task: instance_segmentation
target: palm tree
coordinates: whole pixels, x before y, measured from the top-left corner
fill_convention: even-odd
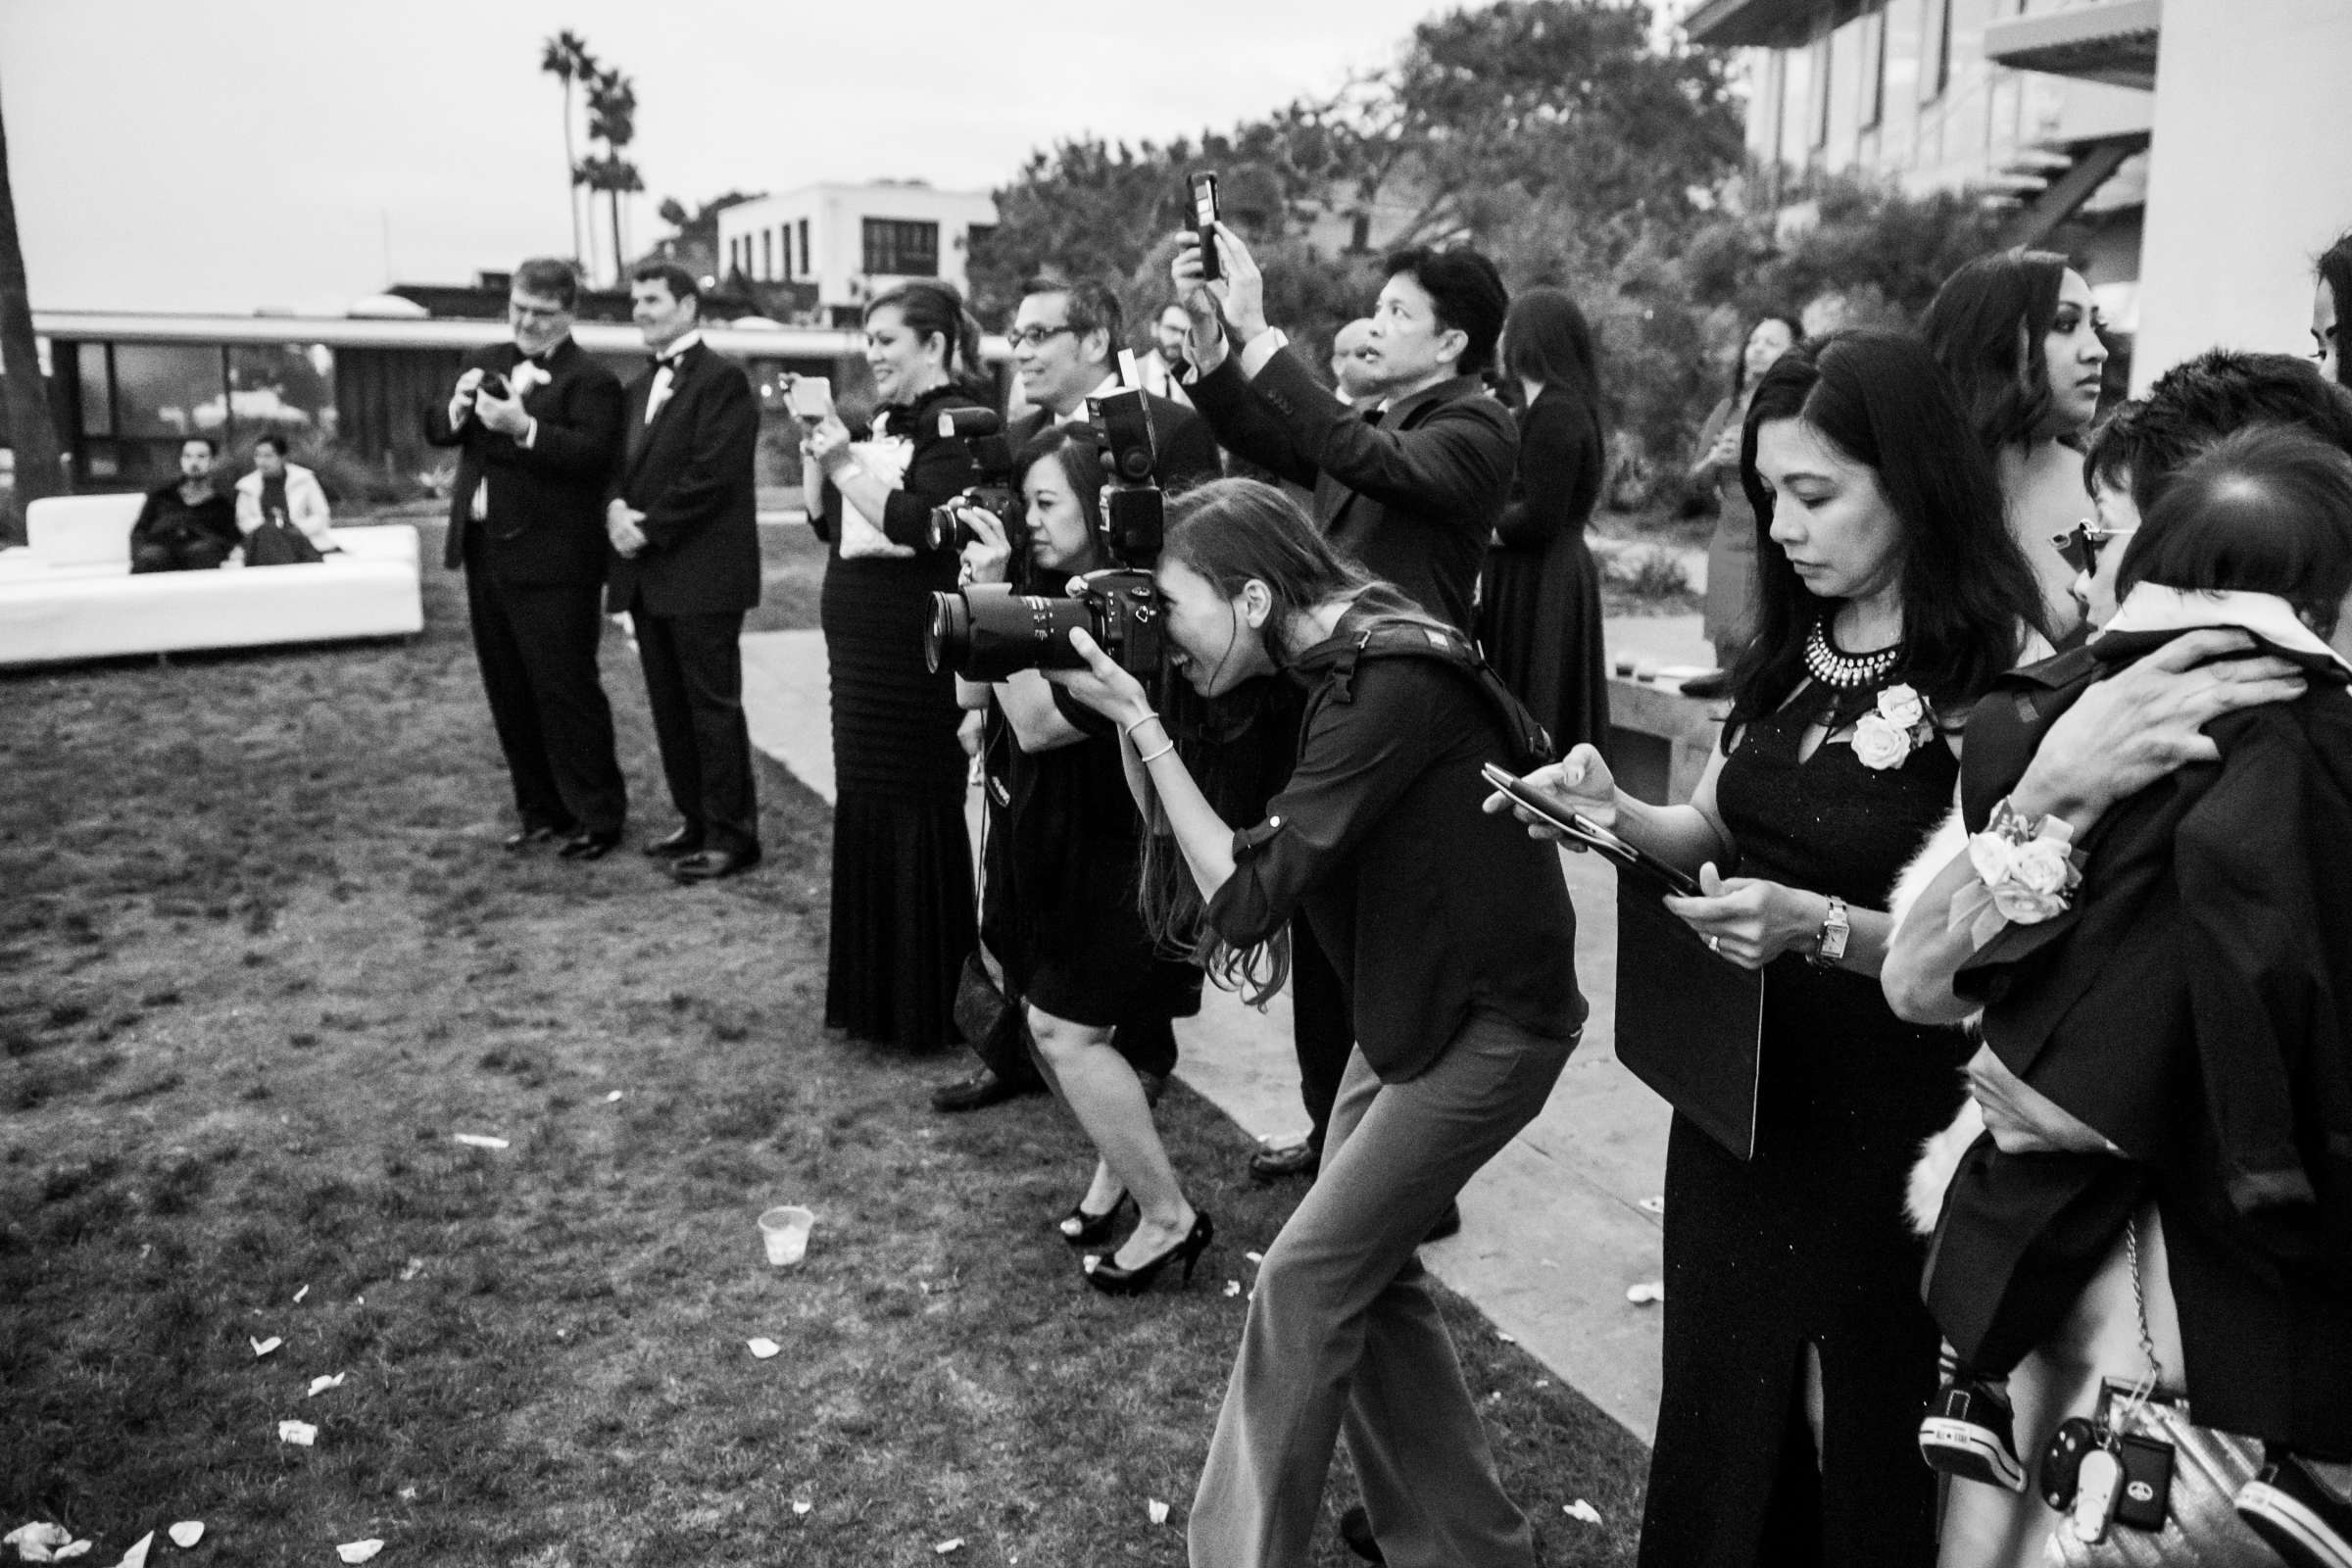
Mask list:
[[[603,152],[578,166],[574,180],[608,195],[616,282],[626,273],[620,201],[621,195],[645,189],[637,168],[620,155],[634,137],[634,115],[637,104],[632,80],[615,69],[591,69],[587,76],[588,128],[591,137],[603,143]]]
[[[0,122],[0,431],[14,451],[15,498],[20,506],[66,489],[63,461],[42,376],[29,303],[28,285],[13,206],[13,187],[9,175],[4,122]]]
[[[567,172],[571,176],[567,188],[567,209],[570,219],[575,264],[584,258],[578,194],[578,163],[574,142],[573,88],[575,80],[590,75],[597,66],[583,39],[567,29],[544,41],[540,71],[558,76],[564,87],[564,131]]]

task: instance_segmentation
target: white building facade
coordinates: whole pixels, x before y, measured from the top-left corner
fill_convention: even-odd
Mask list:
[[[2306,344],[2312,258],[2352,221],[2352,117],[2342,113],[2343,81],[2352,65],[2352,0],[1695,0],[1683,19],[1692,42],[1741,48],[1749,91],[1747,151],[1775,205],[1790,173],[1846,172],[1891,178],[1913,190],[1972,188],[2012,210],[2007,241],[2034,245],[2070,219],[2089,236],[2081,260],[2113,326],[2132,339],[2135,389],[2180,358],[2214,344],[2293,352]]]
[[[718,254],[726,272],[756,282],[814,285],[818,307],[828,312],[852,311],[900,282],[912,278],[936,278],[965,290],[967,262],[974,235],[985,235],[997,220],[995,202],[987,193],[939,190],[921,183],[819,184],[732,206],[718,214]]]

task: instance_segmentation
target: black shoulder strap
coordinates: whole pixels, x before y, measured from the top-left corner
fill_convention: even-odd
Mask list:
[[[1506,735],[1513,754],[1505,760],[1514,772],[1523,773],[1556,759],[1554,744],[1544,727],[1508,688],[1472,641],[1454,628],[1413,619],[1383,619],[1366,624],[1352,639],[1326,644],[1301,659],[1300,670],[1331,672],[1309,710],[1325,701],[1352,702],[1352,683],[1358,664],[1367,659],[1415,658],[1430,660],[1462,672]]]

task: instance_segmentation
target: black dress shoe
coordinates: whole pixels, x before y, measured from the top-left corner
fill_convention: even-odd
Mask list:
[[[1259,1182],[1270,1183],[1294,1177],[1313,1178],[1319,1166],[1320,1152],[1310,1140],[1280,1148],[1264,1148],[1253,1153],[1249,1162],[1250,1174]]]
[[[616,829],[609,832],[582,831],[564,841],[558,851],[559,857],[566,860],[589,861],[600,859],[611,853],[620,842],[622,834]]]
[[[501,847],[509,854],[523,853],[543,844],[559,844],[574,835],[577,829],[562,829],[545,825],[526,826],[505,838]]]
[[[1339,1524],[1339,1533],[1342,1541],[1356,1557],[1371,1563],[1385,1563],[1385,1556],[1374,1538],[1366,1510],[1360,1503],[1348,1507],[1342,1515]]]
[[[762,852],[756,846],[745,850],[704,850],[675,858],[668,863],[671,875],[683,884],[713,881],[747,870],[760,863]]]
[[[933,1092],[930,1102],[934,1109],[946,1113],[960,1113],[994,1105],[1034,1091],[1012,1085],[990,1068],[985,1066],[968,1078],[943,1086]]]
[[[1132,1269],[1120,1268],[1109,1254],[1094,1256],[1084,1276],[1092,1288],[1105,1295],[1132,1297],[1148,1292],[1162,1271],[1175,1261],[1183,1264],[1183,1283],[1188,1285],[1200,1256],[1214,1238],[1213,1222],[1207,1211],[1197,1211],[1195,1222],[1187,1235],[1167,1250]]]
[[[704,846],[701,830],[690,825],[682,825],[670,833],[649,841],[643,847],[643,853],[649,857],[661,859],[674,859],[701,852]]]

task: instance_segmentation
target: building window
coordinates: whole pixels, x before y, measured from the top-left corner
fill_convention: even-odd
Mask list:
[[[789,224],[781,225],[775,232],[783,264],[783,280],[789,282],[795,278],[792,230]]]
[[[82,433],[91,436],[112,436],[115,432],[112,378],[106,344],[86,342],[76,345],[76,371],[78,383]]]
[[[1885,117],[1886,55],[1886,10],[1880,5],[1861,17],[1858,38],[1861,70],[1860,126],[1866,131],[1880,128]]]
[[[939,252],[939,224],[934,222],[868,218],[862,220],[863,273],[929,277],[938,275]]]
[[[809,223],[807,218],[798,220],[799,252],[802,276],[814,277],[817,271],[813,264],[809,236]]]
[[[1941,96],[1948,85],[1951,72],[1952,17],[1952,0],[1929,0],[1923,13],[1922,65],[1920,75],[1920,102],[1933,103]]]
[[[760,276],[762,280],[771,280],[775,277],[772,232],[763,228],[760,233],[761,262]]]
[[[223,350],[216,345],[117,344],[114,348],[114,367],[122,436],[155,438],[182,438],[196,433],[225,438],[229,413]]]
[[[1806,146],[1814,154],[1822,153],[1828,147],[1832,97],[1832,34],[1826,32],[1811,45],[1811,94],[1809,100]]]
[[[997,224],[969,224],[966,229],[965,242],[965,251],[967,258],[978,254],[986,245],[997,230]]]

